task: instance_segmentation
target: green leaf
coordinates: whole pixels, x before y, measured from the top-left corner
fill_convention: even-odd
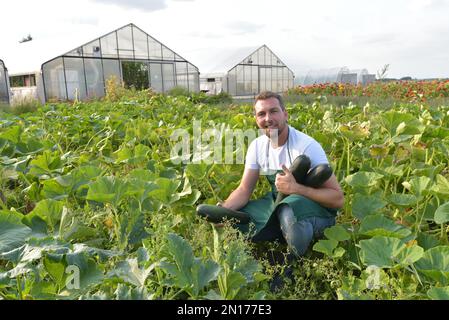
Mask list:
[[[125,163],[129,164],[134,165],[142,163],[146,161],[148,157],[148,153],[150,152],[150,148],[146,145],[138,144],[138,145],[132,148],[127,148],[129,147],[124,146],[113,154],[116,156],[116,163]]]
[[[415,265],[416,269],[427,277],[433,280],[438,282],[443,285],[449,285],[449,246],[437,246],[426,251],[423,256]]]
[[[383,178],[383,175],[378,173],[372,172],[366,172],[360,171],[356,173],[351,175],[350,175],[345,178],[346,183],[348,183],[351,187],[356,188],[367,188],[375,186],[380,179]]]
[[[433,287],[427,291],[427,295],[433,300],[449,300],[449,286],[445,287]]]
[[[381,268],[392,268],[399,265],[404,266],[409,265],[419,260],[423,255],[424,251],[421,247],[414,245],[415,246],[408,247],[397,238],[385,237],[373,237],[372,239],[366,240],[362,240],[359,242],[360,248],[360,257],[363,263],[368,266],[370,265],[374,265]]]
[[[171,233],[167,235],[168,243],[168,250],[175,263],[173,264],[162,263],[161,266],[172,275],[177,286],[185,290],[193,297],[197,297],[201,289],[202,289],[210,282],[216,279],[220,270],[220,266],[215,263],[214,261],[208,260],[204,263],[199,259],[194,257],[192,249],[188,242],[176,234]]]
[[[240,273],[239,272],[231,271],[227,276],[225,281],[226,285],[226,294],[224,298],[223,296],[224,299],[229,300],[235,299],[237,295],[241,288],[247,284],[246,278]]]
[[[65,272],[67,265],[63,255],[61,255],[47,254],[45,258],[43,260],[43,264],[46,270],[53,280],[54,281],[61,287],[66,284],[65,283],[66,274]]]
[[[373,215],[363,218],[359,231],[359,233],[365,235],[373,237],[376,236],[382,236],[400,238],[404,238],[411,234],[410,230],[402,226],[395,223],[391,220],[380,214],[376,215]]]
[[[436,177],[436,184],[432,185],[431,192],[445,199],[449,199],[449,180],[443,176],[439,174]]]
[[[63,171],[63,166],[64,164],[58,152],[52,152],[47,150],[43,152],[43,154],[38,156],[30,162],[29,167],[29,174],[38,177],[45,175],[49,175],[51,176],[55,173],[61,174]]]
[[[38,153],[44,150],[44,146],[41,142],[34,138],[30,138],[26,143],[20,142],[16,144],[16,151],[18,154],[25,155],[29,155]]]
[[[157,265],[158,264],[153,264],[147,268],[143,268],[139,267],[137,259],[133,258],[134,259],[128,259],[124,261],[118,263],[116,269],[109,273],[109,276],[117,276],[125,281],[138,287],[144,287],[147,279]]]
[[[412,206],[416,204],[418,200],[416,196],[408,194],[392,194],[387,196],[388,201],[393,204],[400,207],[408,207]]]
[[[167,178],[158,178],[155,182],[158,187],[159,188],[148,193],[152,197],[158,200],[164,204],[168,205],[176,201],[180,198],[178,193],[176,192],[181,183],[180,181],[174,181]]]
[[[28,236],[31,234],[31,229],[22,223],[19,216],[10,212],[6,211],[0,211],[0,254],[8,252],[23,245]]]
[[[20,141],[20,136],[22,132],[22,127],[18,126],[13,126],[0,133],[0,139],[3,139],[8,140],[16,144]]]
[[[356,193],[352,202],[352,215],[361,220],[368,215],[375,213],[385,207],[387,203],[378,197],[373,195],[369,196],[362,195],[358,193]]]
[[[145,216],[142,211],[134,210],[130,210],[128,213],[120,215],[120,240],[124,246],[125,249],[126,244],[133,246],[132,245],[140,244],[143,239],[147,238],[149,234],[145,231]]]
[[[340,242],[341,241],[345,241],[350,239],[350,235],[341,225],[338,225],[325,229],[324,234],[328,239],[332,240],[332,239]]]
[[[176,203],[177,205],[188,206],[193,206],[198,200],[201,196],[201,192],[199,190],[195,189],[189,195],[182,198],[178,201]]]
[[[67,283],[68,290],[78,290],[86,291],[92,286],[102,282],[104,276],[102,272],[97,264],[94,259],[88,257],[83,253],[70,253],[66,255],[67,267],[70,267],[74,269],[66,269],[65,271],[67,275],[67,282],[74,286],[70,288]],[[74,280],[71,283],[71,277]],[[79,278],[76,277],[79,275]]]
[[[204,163],[199,163],[201,164],[188,164],[186,167],[186,174],[198,181],[205,178],[208,172],[209,168],[208,169],[208,164]]]
[[[445,223],[449,221],[449,202],[446,202],[446,203],[438,207],[435,213],[434,217],[434,221],[439,224],[441,224]]]
[[[338,241],[336,240],[330,239],[332,240],[320,240],[313,246],[313,250],[319,252],[320,252],[328,256],[332,257],[334,249],[337,247],[338,243]]]
[[[50,199],[39,201],[33,211],[24,218],[28,225],[32,224],[32,220],[38,217],[46,222],[47,226],[51,227],[54,231],[58,224],[61,219],[64,207],[62,202],[57,201]]]
[[[421,124],[419,120],[414,117],[413,115],[406,113],[399,112],[394,110],[392,110],[381,114],[380,122],[381,122],[383,126],[388,132],[391,137],[398,135],[413,135],[422,133],[425,129],[425,126]]]
[[[415,177],[406,183],[403,183],[403,186],[410,190],[416,197],[420,198],[428,193],[430,188],[431,183],[431,179],[425,176],[420,176],[422,177]]]
[[[419,232],[416,240],[417,240],[419,246],[420,246],[425,249],[423,250],[428,250],[435,247],[439,245],[439,241],[435,236],[421,232]]]
[[[397,166],[390,166],[385,168],[379,169],[379,172],[386,175],[391,176],[402,177],[404,174],[404,165],[401,165]]]
[[[125,182],[114,176],[109,176],[105,177],[100,177],[94,182],[90,184],[86,199],[91,200],[102,203],[109,203],[117,207],[124,197],[129,187],[127,182]]]
[[[115,292],[116,298],[118,300],[147,300],[151,298],[152,297],[148,295],[147,289],[144,287],[131,288],[124,284],[120,283],[119,283]]]

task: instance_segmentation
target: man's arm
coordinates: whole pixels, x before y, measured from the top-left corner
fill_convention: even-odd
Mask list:
[[[288,195],[293,194],[301,195],[310,199],[320,204],[325,207],[338,209],[343,207],[344,203],[344,194],[334,174],[319,188],[313,188],[297,183],[290,171],[285,166],[283,167],[284,173],[283,175],[279,174],[276,177],[276,187],[278,191]]]
[[[235,210],[239,210],[247,204],[253,192],[259,177],[259,169],[251,169],[245,168],[243,176],[239,186],[232,192],[222,205],[223,207]]]

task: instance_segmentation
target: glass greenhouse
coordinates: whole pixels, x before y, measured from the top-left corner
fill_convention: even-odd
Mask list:
[[[105,84],[108,79],[114,76],[126,86],[141,89],[151,88],[158,92],[165,92],[176,86],[183,87],[189,91],[199,92],[199,72],[198,68],[133,24],[129,24],[79,47],[61,56],[55,58],[43,64],[42,69],[45,96],[45,100],[65,100],[97,98],[105,95]]]
[[[0,103],[9,103],[10,97],[10,93],[8,75],[7,70],[2,60],[0,60]]]
[[[341,68],[336,68],[316,70],[309,71],[306,76],[304,80],[304,85],[309,85],[323,83],[329,83],[342,82],[343,75],[349,73],[349,69],[346,67],[339,67]]]
[[[248,56],[238,63],[226,66],[227,72],[221,76],[213,75],[215,76],[207,75],[202,76],[202,88],[205,91],[212,91],[211,93],[220,93],[218,92],[212,92],[217,88],[234,96],[253,96],[258,94],[259,92],[267,90],[280,93],[293,86],[294,74],[265,44],[255,50]]]
[[[356,85],[361,84],[365,85],[374,81],[375,81],[375,75],[369,74],[367,69],[362,69],[350,70],[346,67],[338,67],[340,68],[335,68],[316,70],[309,71],[304,79],[302,85],[308,85],[330,83],[348,83]]]

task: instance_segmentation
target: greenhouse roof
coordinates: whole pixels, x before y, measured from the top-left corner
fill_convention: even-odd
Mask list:
[[[267,50],[275,58],[279,65],[286,66],[278,56],[271,51],[266,45],[260,46],[254,46],[242,47],[234,50],[234,51],[227,55],[227,57],[219,62],[211,71],[206,73],[226,73],[239,64],[247,64],[249,59],[251,59],[251,64],[253,59],[254,61],[253,55],[257,53],[260,50]],[[257,64],[257,61],[254,62]]]
[[[193,65],[191,62],[185,59],[167,47],[161,42],[157,40],[132,23],[130,23],[84,44],[62,55],[64,57],[97,57],[118,59],[155,60],[163,61],[164,60],[188,62]]]

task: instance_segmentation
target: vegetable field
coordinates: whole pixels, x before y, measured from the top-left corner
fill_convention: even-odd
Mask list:
[[[144,91],[110,101],[45,105],[35,112],[19,115],[0,113],[0,299],[449,299],[449,252],[448,233],[449,211],[449,106],[428,107],[424,104],[403,102],[382,110],[374,105],[336,107],[319,100],[309,105],[287,104],[290,125],[312,136],[321,143],[345,192],[346,202],[338,217],[338,225],[325,231],[325,237],[316,242],[305,257],[292,262],[293,275],[288,278],[284,264],[272,262],[274,256],[288,252],[282,243],[253,244],[228,224],[219,230],[195,215],[195,206],[200,203],[215,203],[226,198],[238,185],[243,171],[242,164],[184,163],[175,164],[170,153],[176,142],[170,138],[175,129],[184,129],[192,133],[194,120],[201,121],[203,128],[255,129],[251,105],[214,104],[183,96],[166,96]],[[284,278],[285,286],[277,292],[270,291],[270,280],[277,274]],[[261,177],[254,198],[264,194],[269,186]]]

